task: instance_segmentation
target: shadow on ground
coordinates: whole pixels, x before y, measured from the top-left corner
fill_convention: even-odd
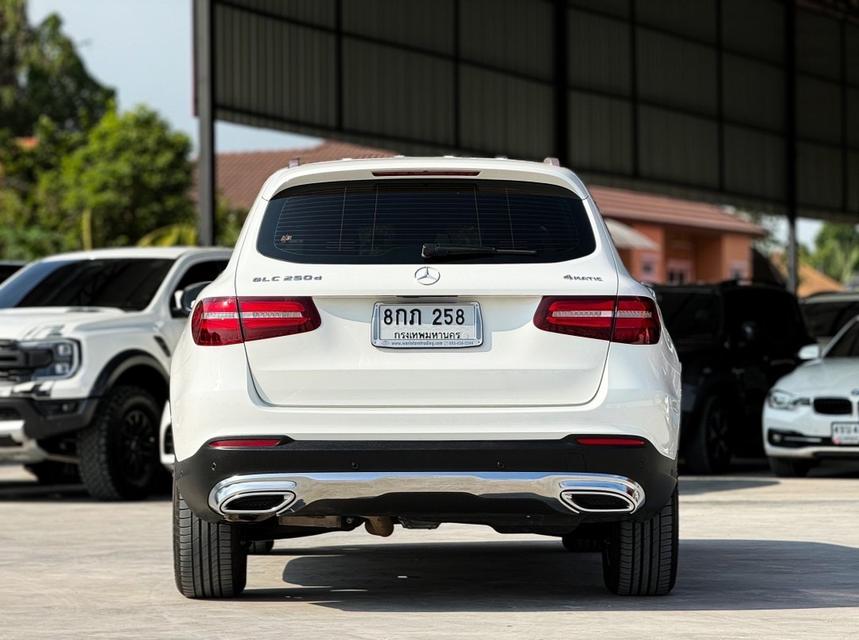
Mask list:
[[[290,556],[282,573],[288,588],[246,591],[242,601],[304,601],[348,611],[385,612],[548,611],[575,610],[663,610],[668,611],[717,610],[806,609],[859,606],[859,549],[825,543],[751,540],[685,540],[681,542],[680,576],[673,595],[662,598],[617,598],[603,590],[600,554],[574,554],[564,551],[558,541],[399,544],[323,547],[312,549],[275,549],[275,555]]]
[[[780,482],[776,479],[754,478],[738,478],[722,476],[700,477],[690,477],[680,476],[679,483],[679,490],[681,495],[697,495],[715,492],[760,488],[776,485]]]

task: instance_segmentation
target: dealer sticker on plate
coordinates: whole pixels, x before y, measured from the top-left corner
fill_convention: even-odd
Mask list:
[[[456,348],[480,346],[483,341],[482,322],[479,303],[397,304],[375,303],[372,321],[372,344],[379,347],[396,348]]]
[[[859,423],[832,423],[832,440],[834,445],[859,445]]]

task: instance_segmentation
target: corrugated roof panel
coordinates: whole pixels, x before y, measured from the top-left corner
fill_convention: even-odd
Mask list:
[[[346,38],[343,45],[344,64],[343,69],[343,122],[346,129],[454,146],[453,103],[453,63],[436,57],[394,49],[390,47]]]
[[[704,42],[716,42],[716,23],[715,19],[717,4],[715,0],[696,0],[691,2],[687,0],[648,0],[636,3],[636,19],[641,24],[650,25]]]
[[[718,188],[718,134],[716,124],[705,119],[678,114],[667,110],[641,106],[639,111],[640,129],[639,161],[642,175],[649,178],[676,182],[681,184],[698,185],[714,188]]]
[[[272,15],[301,21],[327,27],[335,27],[336,0],[230,0],[231,4],[242,7],[246,7],[251,10]]]
[[[529,159],[540,159],[553,153],[552,94],[550,87],[541,83],[513,78],[505,75],[464,65],[460,74],[461,116],[461,143],[464,148],[485,149],[488,154],[499,153]]]
[[[552,61],[552,5],[544,0],[460,0],[460,49],[463,60],[481,63],[551,81],[553,76]]]
[[[454,50],[454,34],[452,26],[454,19],[454,0],[409,0],[405,3],[401,0],[361,0],[357,2],[347,0],[342,3],[344,31],[365,35],[396,43],[452,54]]]
[[[842,203],[843,194],[842,187],[842,156],[840,150],[801,142],[797,144],[798,179],[797,190],[798,199],[801,204],[823,206],[833,208],[839,208]]]
[[[774,131],[782,131],[784,127],[784,75],[783,71],[769,64],[751,60],[730,54],[723,54],[723,102],[724,116],[731,121],[762,127]]]
[[[629,95],[631,91],[630,29],[628,25],[611,18],[572,9],[568,11],[568,82],[575,88],[609,91],[622,95]]]
[[[587,93],[571,91],[569,95],[569,149],[570,165],[573,170],[594,171],[629,174],[633,171],[632,142],[632,108],[628,101],[591,95]]]
[[[725,189],[733,193],[755,195],[778,202],[783,201],[784,195],[785,145],[782,136],[727,125],[724,132],[725,156]]]
[[[663,105],[690,108],[700,113],[715,114],[717,110],[716,101],[717,82],[716,77],[716,53],[712,48],[667,35],[638,29],[637,39],[638,71],[638,88],[640,97]]]

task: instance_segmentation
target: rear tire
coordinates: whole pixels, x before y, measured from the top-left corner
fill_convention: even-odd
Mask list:
[[[710,396],[705,402],[699,416],[690,433],[685,434],[691,439],[683,445],[683,450],[687,471],[693,474],[707,475],[724,473],[728,470],[733,453],[733,449],[730,439],[730,426],[721,396]]]
[[[78,434],[79,468],[81,479],[91,496],[100,500],[141,499],[149,495],[165,472],[160,463],[158,447],[158,427],[162,407],[149,392],[142,388],[128,385],[114,388],[102,399],[92,423]]]
[[[678,503],[676,488],[670,500],[654,517],[642,522],[624,521],[613,524],[603,555],[603,572],[605,584],[608,590],[618,595],[641,596],[666,595],[673,589],[676,580],[679,544],[678,535]]]
[[[175,580],[177,588],[182,595],[191,599],[236,597],[241,594],[246,585],[247,567],[247,549],[243,546],[237,527],[221,523],[214,524],[199,518],[190,509],[174,484],[173,495],[173,543]]]
[[[806,477],[813,466],[813,462],[804,460],[784,458],[768,457],[769,464],[772,471],[778,478],[793,478]]]

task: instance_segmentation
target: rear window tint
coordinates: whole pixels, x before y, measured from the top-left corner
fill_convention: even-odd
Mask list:
[[[595,251],[595,239],[583,202],[570,191],[557,186],[535,183],[476,180],[398,180],[338,182],[294,187],[279,194],[268,203],[258,241],[258,251],[269,257],[299,263],[407,264],[425,262],[420,253],[424,243],[533,250],[533,255],[487,255],[456,258],[456,263],[502,263],[557,262],[582,257]]]

